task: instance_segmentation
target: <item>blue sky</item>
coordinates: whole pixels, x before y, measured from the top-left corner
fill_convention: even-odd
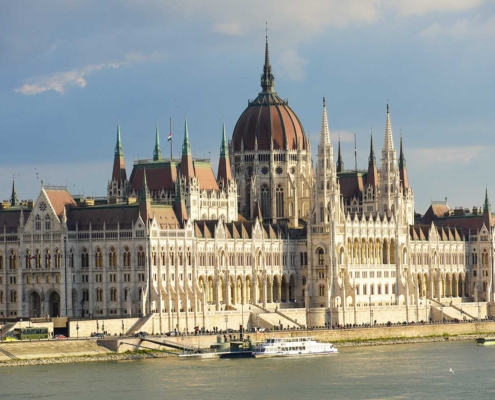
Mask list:
[[[334,0],[236,1],[88,0],[14,1],[0,0],[0,190],[4,199],[9,198],[14,175],[20,199],[36,198],[40,188],[39,175],[50,185],[67,185],[71,193],[105,196],[112,165],[117,120],[119,116],[127,170],[130,174],[133,160],[152,157],[155,123],[159,123],[163,154],[170,154],[166,141],[169,117],[173,118],[174,154],[179,155],[184,119],[187,114],[193,153],[198,157],[211,156],[213,164],[217,164],[223,118],[230,135],[248,100],[255,98],[260,88],[260,77],[264,56],[265,20],[268,24],[271,61],[279,95],[288,99],[311,139],[315,156],[321,120],[322,95],[326,95],[332,143],[341,137],[346,167],[354,168],[353,135],[357,134],[359,168],[366,167],[371,128],[375,139],[375,152],[379,154],[383,140],[386,104],[389,100],[396,148],[402,131],[409,176],[415,193],[416,211],[423,213],[432,201],[448,197],[450,207],[482,205],[486,185],[495,203],[494,157],[495,99],[495,2],[486,0]]]

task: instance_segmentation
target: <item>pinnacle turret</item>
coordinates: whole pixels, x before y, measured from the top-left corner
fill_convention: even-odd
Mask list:
[[[228,148],[226,136],[225,123],[223,123],[222,134],[222,142],[220,152],[220,156],[218,168],[218,173],[217,178],[218,182],[222,185],[227,185],[228,182],[232,180],[232,176],[230,162],[228,152]]]
[[[341,144],[340,139],[339,137],[338,148],[338,153],[337,164],[336,169],[337,167],[337,173],[342,172],[344,169],[344,164],[341,153]]]
[[[160,160],[162,157],[162,153],[160,147],[159,137],[159,133],[158,124],[156,124],[156,131],[155,146],[153,156],[153,160],[156,161]]]
[[[483,212],[486,213],[490,213],[491,211],[491,206],[488,195],[488,190],[486,187],[485,198],[483,209]]]
[[[184,128],[184,136],[182,148],[181,171],[181,175],[187,179],[191,178],[195,176],[194,168],[192,159],[192,155],[191,148],[188,135],[188,129],[187,120],[186,118]]]
[[[275,79],[272,72],[269,55],[269,49],[267,35],[266,33],[265,56],[265,62],[263,68],[263,73],[261,77],[261,86],[264,92],[272,92],[275,84]]]
[[[400,138],[400,152],[398,164],[399,168],[402,168],[406,166],[406,161],[403,153],[403,149],[402,136]]]
[[[150,194],[149,189],[147,183],[146,170],[144,167],[143,172],[143,179],[142,188],[140,194],[140,201],[146,201],[150,199]]]
[[[12,189],[11,198],[10,200],[11,206],[15,206],[18,205],[19,201],[17,196],[16,189],[15,180],[13,180]]]
[[[378,174],[376,162],[376,159],[374,151],[373,141],[373,137],[371,134],[370,145],[370,151],[368,167],[367,180],[367,184],[373,186],[371,187],[376,187],[378,183]]]
[[[390,115],[389,110],[389,105],[387,102],[386,128],[385,126],[384,144],[383,151],[385,153],[386,153],[394,151],[393,136],[392,132]]]
[[[118,121],[117,131],[117,135],[115,151],[115,157],[122,157],[124,156],[123,147],[121,141],[120,126],[120,122]]]
[[[331,144],[329,128],[328,123],[328,119],[327,115],[325,97],[323,97],[323,107],[322,122],[320,138],[320,146],[328,146]]]

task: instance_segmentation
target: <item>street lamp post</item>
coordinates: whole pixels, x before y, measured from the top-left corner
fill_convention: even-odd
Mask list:
[[[79,327],[78,322],[76,322],[76,330],[77,338],[78,340],[78,335]]]
[[[99,331],[99,327],[98,316],[98,312],[99,308],[98,305],[95,309],[96,313],[96,324],[97,334]]]
[[[443,311],[443,307],[441,307],[441,321],[442,325],[444,322]]]
[[[228,316],[225,316],[226,330],[226,334],[228,331]]]
[[[244,321],[244,316],[243,309],[244,301],[242,301],[241,304],[241,323],[240,336],[240,340],[243,341]]]
[[[104,333],[105,332],[104,321],[102,321],[102,333]]]
[[[124,336],[124,322],[122,319],[122,326],[121,324],[122,332],[122,336]]]
[[[257,330],[259,330],[259,315],[257,312],[256,316],[257,324]]]
[[[67,271],[67,253],[66,255],[67,247],[67,236],[64,236],[64,274],[65,294],[65,315],[67,318],[68,314],[68,297],[67,286],[68,282]]]
[[[370,327],[373,326],[373,314],[371,300],[371,294],[369,298],[370,314]]]

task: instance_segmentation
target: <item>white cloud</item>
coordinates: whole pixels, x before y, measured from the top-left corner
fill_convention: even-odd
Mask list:
[[[383,3],[389,8],[397,10],[399,14],[408,16],[411,15],[422,15],[432,13],[458,12],[475,9],[485,3],[491,2],[491,0],[416,0],[412,1],[394,0],[388,0]]]
[[[492,151],[493,149],[487,146],[473,145],[474,146],[456,147],[428,148],[414,149],[411,152],[412,158],[417,165],[423,167],[430,167],[433,165],[440,165],[444,166],[453,165],[467,165],[476,159],[484,157]]]
[[[151,59],[155,59],[158,57],[157,53],[148,56],[137,53],[129,53],[123,61],[102,63],[101,64],[89,65],[69,71],[61,72],[57,72],[53,74],[31,78],[26,80],[24,84],[19,88],[15,89],[16,92],[26,95],[34,95],[42,93],[49,90],[53,90],[62,94],[70,87],[76,87],[83,88],[87,85],[86,77],[104,68],[118,68],[122,66],[143,62]]]
[[[299,55],[295,50],[284,50],[280,55],[278,59],[277,66],[278,75],[282,78],[289,80],[296,81],[303,81],[305,77],[304,68],[309,61]]]
[[[483,38],[495,36],[495,17],[492,17],[486,20],[483,20],[479,17],[475,17],[471,19],[465,19],[459,20],[450,25],[442,25],[435,23],[430,26],[419,33],[419,36],[426,39],[433,39],[442,36],[449,37],[453,39],[461,39],[470,37],[473,38]]]
[[[354,133],[348,131],[344,131],[342,130],[340,131],[330,131],[331,139],[333,143],[338,143],[339,139],[342,142],[349,143],[353,143],[354,141]]]
[[[228,22],[224,23],[220,23],[214,26],[213,31],[220,34],[224,34],[230,36],[239,36],[243,34],[244,30],[241,24],[237,22]]]

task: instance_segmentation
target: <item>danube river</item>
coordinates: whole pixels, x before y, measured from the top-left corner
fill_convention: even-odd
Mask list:
[[[462,399],[468,398],[485,399],[495,399],[495,346],[476,346],[473,341],[343,348],[339,354],[312,358],[213,360],[180,360],[176,358],[147,360],[22,367],[0,368],[0,399],[89,399],[93,400],[140,399],[213,399],[217,400],[274,399]]]

